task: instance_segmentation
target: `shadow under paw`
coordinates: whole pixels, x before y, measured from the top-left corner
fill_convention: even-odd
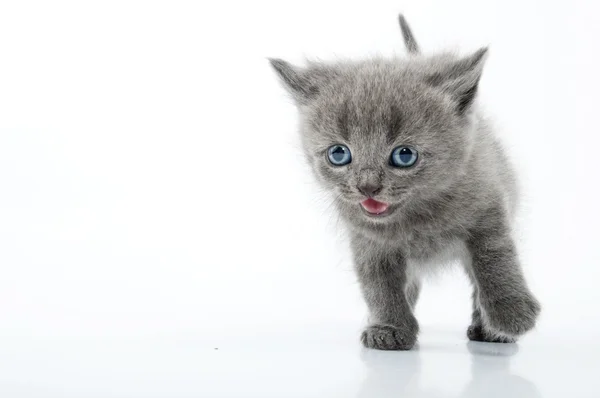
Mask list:
[[[386,325],[373,325],[366,328],[361,335],[361,341],[365,347],[382,350],[409,350],[416,344],[417,333],[392,326]]]

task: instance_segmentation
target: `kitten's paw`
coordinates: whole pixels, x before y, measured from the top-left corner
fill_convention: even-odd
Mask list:
[[[418,328],[404,328],[387,325],[371,325],[364,330],[361,336],[361,341],[365,347],[382,350],[409,350],[416,344]]]
[[[489,322],[489,329],[496,331],[498,335],[519,336],[531,330],[535,325],[537,317],[541,309],[539,302],[532,295],[526,294],[522,296],[515,296],[505,297],[490,303],[485,308],[487,324]]]
[[[472,341],[484,342],[501,343],[513,343],[517,340],[514,337],[502,336],[486,330],[484,328],[481,324],[471,324],[467,330],[467,337]]]

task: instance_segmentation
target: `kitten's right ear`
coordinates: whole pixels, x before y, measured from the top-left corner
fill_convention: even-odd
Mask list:
[[[336,75],[333,69],[322,66],[315,65],[304,68],[297,67],[281,59],[277,59],[269,58],[270,63],[278,75],[284,86],[298,104],[305,104],[318,95],[321,88]]]

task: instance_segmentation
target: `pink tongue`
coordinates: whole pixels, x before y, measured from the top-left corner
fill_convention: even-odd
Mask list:
[[[369,213],[374,214],[380,214],[386,211],[389,205],[385,203],[370,198],[361,202],[361,204],[365,210]]]

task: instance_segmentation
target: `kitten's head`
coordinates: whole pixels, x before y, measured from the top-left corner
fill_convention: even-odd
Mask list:
[[[417,55],[402,59],[385,60],[380,59],[332,64],[312,63],[302,69],[279,59],[272,59],[271,63],[295,101],[300,112],[302,141],[307,158],[319,180],[332,191],[345,216],[369,222],[388,222],[403,207],[435,195],[461,176],[473,142],[473,105],[487,49],[482,49],[461,59],[449,53],[428,57]],[[409,52],[418,53],[418,48],[403,18]]]

